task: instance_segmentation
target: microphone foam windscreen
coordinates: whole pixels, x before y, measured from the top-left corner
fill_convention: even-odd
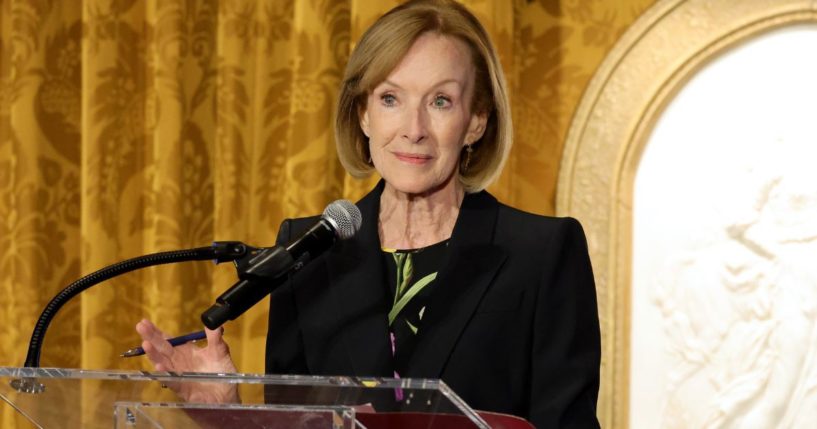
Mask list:
[[[336,227],[336,234],[341,239],[347,239],[355,235],[360,228],[362,221],[362,216],[357,206],[348,200],[336,200],[327,206],[323,213],[323,217],[331,221]]]

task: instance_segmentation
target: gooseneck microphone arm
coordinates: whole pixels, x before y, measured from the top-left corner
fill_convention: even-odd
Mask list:
[[[336,238],[345,239],[354,235],[361,226],[360,210],[353,204],[345,200],[338,200],[327,206],[320,221],[299,238],[285,247],[279,245],[269,248],[255,248],[236,241],[215,242],[212,246],[156,253],[134,258],[111,265],[81,278],[64,289],[50,301],[39,317],[32,334],[24,367],[39,367],[41,350],[47,328],[59,309],[69,300],[86,289],[116,276],[146,267],[187,261],[212,260],[216,263],[234,261],[240,281],[217,299],[217,303],[202,315],[202,319],[207,327],[214,329],[228,320],[233,320],[269,293],[276,286],[284,282],[289,274],[297,270],[316,255],[328,249],[334,242]],[[22,380],[16,388],[21,391],[36,391],[35,384]]]
[[[201,314],[201,320],[208,329],[215,329],[228,321],[237,318],[286,281],[290,275],[298,271],[307,263],[330,248],[338,240],[348,239],[355,235],[361,226],[362,218],[359,209],[352,203],[346,200],[337,200],[327,206],[320,219],[297,238],[285,246],[278,245],[268,248],[251,250],[246,257],[234,261],[240,280],[215,300],[217,302]]]
[[[246,255],[252,248],[240,242],[215,242],[212,246],[150,254],[119,262],[85,276],[71,284],[63,290],[50,301],[41,314],[34,328],[30,341],[24,367],[39,367],[41,349],[47,328],[58,310],[69,300],[83,291],[99,283],[119,275],[146,267],[180,262],[206,260],[213,260],[218,263],[236,260]]]
[[[233,261],[240,280],[217,298],[216,303],[202,313],[201,320],[207,328],[214,330],[228,321],[236,319],[287,280],[289,274],[296,272],[316,254],[322,253],[335,242],[335,231],[327,221],[321,221],[308,230],[301,238],[285,247],[280,245],[262,249],[252,249],[246,257]]]

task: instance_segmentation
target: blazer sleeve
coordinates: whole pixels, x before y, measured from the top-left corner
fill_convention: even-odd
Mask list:
[[[584,232],[578,221],[571,218],[561,218],[545,252],[548,256],[536,303],[536,313],[534,317],[534,336],[532,348],[532,372],[530,418],[537,427],[548,428],[599,428],[599,423],[596,416],[596,404],[598,392],[601,345],[595,285]]]
[[[272,374],[309,374],[304,351],[303,341],[298,321],[297,307],[295,303],[293,286],[291,280],[287,280],[284,284],[271,292],[266,350],[265,371]],[[287,219],[282,223],[275,244],[282,245],[291,241],[292,220]]]

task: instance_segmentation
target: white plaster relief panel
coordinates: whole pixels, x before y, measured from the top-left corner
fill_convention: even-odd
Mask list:
[[[817,47],[817,25],[797,25],[763,34],[723,54],[696,74],[672,101],[655,126],[638,168],[634,192],[630,420],[632,428],[751,428],[816,427],[817,417]]]

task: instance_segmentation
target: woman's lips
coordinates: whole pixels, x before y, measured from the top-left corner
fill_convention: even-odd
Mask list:
[[[427,162],[433,158],[429,155],[417,154],[403,153],[395,152],[394,155],[401,161],[411,164],[423,164]]]

